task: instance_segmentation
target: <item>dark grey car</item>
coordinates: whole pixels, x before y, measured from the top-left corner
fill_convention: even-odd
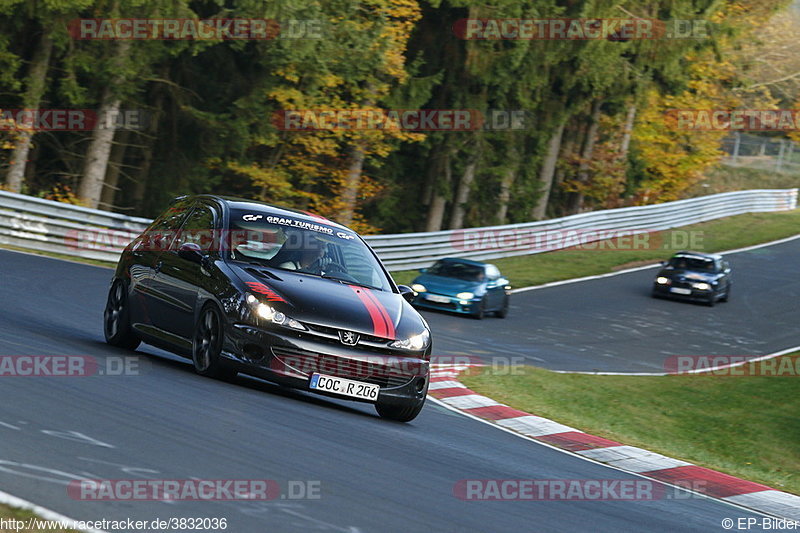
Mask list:
[[[718,254],[711,254],[689,251],[679,251],[668,262],[664,262],[654,281],[652,292],[653,297],[665,297],[701,301],[712,307],[718,301],[726,302],[729,298],[731,287],[731,268],[727,260]]]

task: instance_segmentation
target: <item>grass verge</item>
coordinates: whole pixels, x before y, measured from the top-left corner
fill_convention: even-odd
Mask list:
[[[476,369],[462,376],[462,382],[476,392],[520,410],[548,418],[592,434],[653,451],[800,495],[800,395],[798,389],[800,373],[799,353],[781,357],[793,361],[786,367],[779,359],[778,368],[795,368],[792,375],[764,376],[673,375],[658,377],[563,374],[529,366],[517,367],[508,375],[495,375],[485,369]]]
[[[15,520],[25,522],[25,529],[18,529],[27,533],[42,533],[46,532],[53,533],[77,533],[76,530],[61,528],[48,528],[46,521],[31,511],[20,509],[0,504],[0,520],[4,520],[8,526],[8,520]],[[38,528],[34,527],[29,529],[26,525],[33,524],[30,519],[38,519],[43,527]],[[16,533],[17,529],[6,527],[0,527],[0,533]]]
[[[633,246],[611,240],[598,243],[595,249],[568,249],[494,260],[492,261],[511,282],[512,286],[517,288],[580,277],[602,274],[629,267],[652,263],[666,259],[676,251],[687,248],[703,252],[716,252],[758,244],[796,235],[800,226],[800,209],[775,213],[756,213],[739,215],[651,234],[649,241],[651,245],[638,249],[619,249],[625,246],[629,248]],[[395,282],[408,285],[419,273],[414,270],[392,272]]]

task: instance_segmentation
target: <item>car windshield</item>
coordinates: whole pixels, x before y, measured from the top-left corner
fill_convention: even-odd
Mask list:
[[[484,269],[480,266],[457,262],[443,261],[439,261],[432,266],[428,271],[428,273],[439,276],[453,278],[468,281],[482,281],[484,278]]]
[[[714,265],[713,260],[695,257],[683,256],[676,256],[670,259],[669,264],[673,268],[682,270],[701,271],[713,271]]]
[[[370,250],[352,231],[326,224],[324,220],[314,222],[250,210],[232,210],[229,225],[231,240],[231,260],[248,262],[282,270],[289,270],[336,280],[343,283],[353,284],[392,292],[392,286],[383,269]]]

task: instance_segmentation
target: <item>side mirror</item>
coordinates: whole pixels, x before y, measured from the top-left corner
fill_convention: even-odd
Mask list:
[[[192,262],[200,264],[204,257],[203,251],[199,245],[195,243],[188,242],[183,244],[179,247],[178,253],[179,257]]]
[[[410,303],[412,302],[414,298],[419,294],[409,286],[403,285],[399,285],[398,288],[401,295],[404,299]]]
[[[420,268],[419,271],[420,273],[424,273],[428,271],[428,268]]]

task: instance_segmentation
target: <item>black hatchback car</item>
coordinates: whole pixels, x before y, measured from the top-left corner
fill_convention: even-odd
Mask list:
[[[667,297],[701,301],[712,307],[718,301],[726,302],[729,298],[731,289],[731,269],[729,263],[720,255],[686,251],[679,251],[668,262],[662,263],[662,267],[655,278],[652,290],[653,297]]]
[[[415,295],[410,288],[396,285],[372,249],[352,230],[313,214],[271,206],[260,202],[207,195],[179,198],[140,235],[125,248],[112,281],[104,316],[104,331],[108,344],[133,349],[143,341],[192,359],[197,374],[215,377],[231,377],[240,371],[284,385],[334,397],[373,403],[381,417],[410,422],[422,410],[428,388],[431,345],[429,326],[408,301]]]

